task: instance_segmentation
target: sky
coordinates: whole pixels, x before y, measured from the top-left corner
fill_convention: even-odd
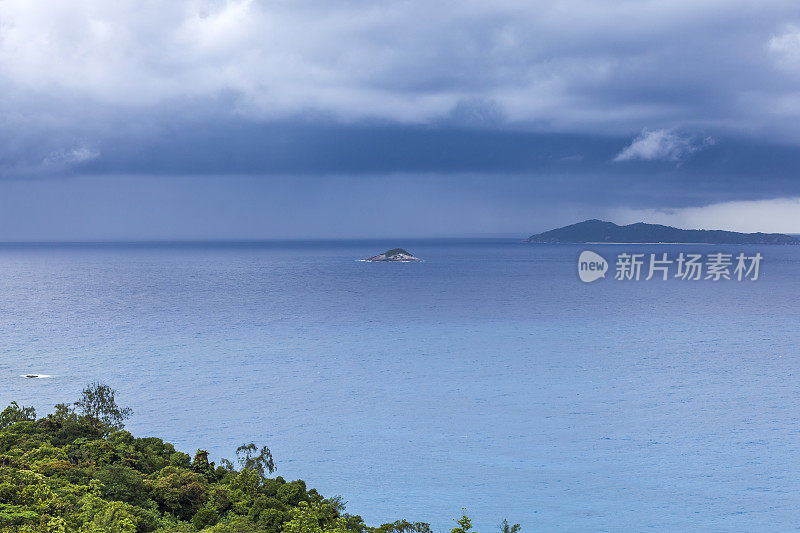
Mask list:
[[[417,237],[529,234],[593,217],[624,223],[647,221],[688,227],[800,233],[800,3],[793,1],[692,0],[434,1],[291,0],[257,1],[0,0],[0,241],[162,240]]]

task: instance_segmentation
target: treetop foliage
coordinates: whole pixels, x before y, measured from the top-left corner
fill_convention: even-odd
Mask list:
[[[201,530],[211,533],[432,533],[428,523],[402,520],[369,528],[359,516],[347,514],[342,497],[325,498],[301,480],[288,482],[279,476],[270,478],[276,467],[269,448],[251,443],[242,445],[236,452],[240,469],[225,459],[220,466],[211,461],[206,450],[198,449],[193,457],[156,437],[136,438],[124,429],[122,423],[132,412],[116,405],[115,390],[95,382],[85,389],[73,408],[66,404],[58,404],[53,412],[38,420],[34,409],[13,403],[0,413],[0,533],[187,533]],[[464,515],[453,533],[471,533],[469,519]],[[514,528],[502,533],[517,533],[518,525]]]
[[[106,385],[94,382],[84,389],[80,399],[74,404],[76,412],[95,428],[111,431],[115,431],[124,428],[123,421],[133,414],[131,408],[120,408],[116,403],[115,398],[116,392]]]

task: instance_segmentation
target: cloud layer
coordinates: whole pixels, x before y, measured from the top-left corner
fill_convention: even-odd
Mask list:
[[[499,119],[551,129],[621,131],[680,126],[748,128],[785,125],[799,113],[786,104],[779,114],[768,102],[776,96],[790,102],[797,97],[795,71],[785,66],[797,58],[797,30],[787,24],[800,15],[796,2],[776,1],[758,5],[742,0],[601,3],[589,0],[466,2],[452,3],[415,0],[399,3],[308,0],[293,2],[238,0],[115,1],[0,0],[0,88],[7,97],[34,105],[44,100],[123,107],[142,112],[168,102],[194,102],[207,112],[231,112],[266,119],[318,112],[344,122],[368,118],[417,123],[467,117],[482,122],[488,109],[491,123]]]
[[[497,218],[516,204],[515,224],[486,218],[480,226],[506,232],[512,225],[546,229],[559,212],[596,216],[621,206],[645,211],[667,205],[677,208],[799,195],[800,135],[800,5],[794,0],[775,0],[758,5],[748,0],[597,1],[591,0],[433,2],[421,0],[376,3],[363,0],[175,0],[168,2],[121,0],[0,0],[0,197],[26,198],[29,190],[45,194],[37,179],[70,176],[89,206],[129,197],[106,189],[105,177],[129,176],[109,183],[150,187],[138,197],[144,213],[162,187],[171,191],[168,213],[188,199],[161,182],[214,184],[196,191],[197,212],[209,213],[209,226],[222,222],[223,214],[207,208],[226,186],[237,200],[236,187],[257,187],[247,179],[266,176],[292,181],[291,212],[303,212],[306,199],[351,177],[350,192],[374,183],[399,195],[391,183],[437,183],[433,196],[442,199],[430,212],[457,212],[448,202],[463,190],[472,192],[460,200],[463,212],[480,214],[483,201]],[[528,211],[541,213],[552,208],[546,223],[517,224]],[[40,209],[43,225],[54,211],[49,204]],[[320,215],[319,227],[329,228],[332,215]],[[422,206],[424,198],[404,197],[409,204]],[[133,212],[118,227],[134,227]],[[105,194],[95,202],[91,187],[99,187]],[[158,228],[170,228],[166,215]],[[442,232],[452,226],[438,219]]]

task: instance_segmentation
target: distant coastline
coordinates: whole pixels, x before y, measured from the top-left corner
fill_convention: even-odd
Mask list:
[[[800,245],[800,238],[784,234],[774,233],[743,233],[723,230],[683,229],[656,224],[638,223],[623,226],[607,221],[592,219],[530,236],[526,241],[530,243],[560,243],[603,244],[689,244],[703,245],[726,244],[796,245]]]

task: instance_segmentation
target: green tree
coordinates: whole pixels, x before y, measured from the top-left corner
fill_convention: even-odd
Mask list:
[[[39,521],[39,514],[31,510],[24,506],[17,506],[0,503],[0,527],[4,531],[6,530],[11,531],[24,524],[31,524]]]
[[[219,520],[219,514],[213,507],[203,507],[196,512],[191,521],[192,525],[199,531],[206,527],[215,525]]]
[[[97,470],[96,475],[97,480],[101,483],[101,494],[105,500],[120,501],[143,507],[146,507],[149,500],[147,488],[141,475],[135,470],[119,464],[112,464],[103,467]]]
[[[168,466],[147,480],[147,484],[149,495],[158,505],[161,512],[168,512],[182,520],[190,520],[197,510],[204,506],[208,499],[206,487],[204,478],[198,474],[175,466]]]
[[[94,427],[107,433],[124,428],[123,420],[129,418],[133,413],[130,408],[120,408],[115,401],[116,391],[104,384],[93,382],[84,389],[80,399],[75,405],[79,414]]]
[[[313,502],[300,502],[293,512],[292,517],[283,527],[283,533],[347,533],[346,522],[343,517],[338,517],[332,521],[324,520],[329,513],[326,505]]]
[[[60,422],[64,422],[78,419],[77,416],[68,404],[60,403],[55,405],[55,409],[54,413],[49,414],[47,418],[53,421]]]
[[[404,519],[389,523],[383,524],[376,528],[376,533],[432,533],[429,523],[421,522],[412,523]]]
[[[254,443],[248,443],[237,448],[236,453],[240,466],[244,469],[252,470],[256,472],[264,479],[267,473],[273,473],[276,469],[271,452],[267,446],[263,446],[258,454],[255,454],[258,450]]]
[[[454,520],[459,526],[451,529],[451,533],[469,533],[472,527],[470,518],[466,514],[466,508],[462,508],[462,515],[460,519]],[[473,531],[472,533],[478,533]]]
[[[504,519],[499,526],[502,532],[503,533],[518,533],[521,528],[520,524],[516,523],[517,524],[510,525],[507,519]]]
[[[4,409],[0,415],[0,429],[4,429],[15,423],[23,421],[36,421],[36,416],[35,409],[32,407],[19,406],[16,401],[12,401],[10,405]]]
[[[209,480],[215,480],[215,472],[214,463],[208,461],[208,451],[204,450],[198,449],[191,463],[191,469],[195,472],[201,474]]]

